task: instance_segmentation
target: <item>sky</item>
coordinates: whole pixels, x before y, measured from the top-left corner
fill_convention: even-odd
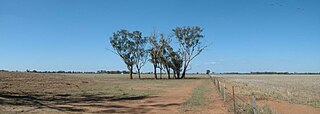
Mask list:
[[[26,69],[37,70],[93,71],[102,70],[126,70],[126,66],[119,56],[114,54],[107,49],[112,49],[108,38],[116,31],[120,29],[126,29],[130,31],[138,30],[143,32],[143,36],[149,36],[154,30],[168,34],[172,34],[172,28],[184,26],[199,26],[203,28],[204,42],[211,45],[200,55],[191,62],[191,70],[187,72],[204,72],[208,69],[214,72],[247,72],[266,71],[289,72],[320,72],[320,0],[0,0],[0,69],[25,71]],[[149,62],[142,68],[142,72],[151,72],[152,68]]]

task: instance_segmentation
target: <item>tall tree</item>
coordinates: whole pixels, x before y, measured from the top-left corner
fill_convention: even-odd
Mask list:
[[[168,79],[170,79],[170,60],[169,53],[167,48],[168,48],[169,45],[170,47],[170,41],[169,37],[166,37],[165,34],[161,33],[163,34],[160,34],[160,38],[159,43],[161,47],[160,50],[161,48],[159,56],[160,62],[159,61],[160,65],[160,78],[162,78],[162,71],[164,67],[166,71],[168,76]]]
[[[200,33],[204,30],[203,29],[197,26],[192,27],[186,26],[188,27],[177,27],[174,29],[173,30],[174,34],[178,41],[180,46],[179,47],[180,54],[182,58],[183,62],[183,70],[181,78],[185,78],[185,75],[188,67],[191,61],[203,51],[207,46],[203,46],[201,41],[204,36]]]
[[[183,61],[179,53],[179,51],[174,51],[172,47],[170,46],[168,47],[167,47],[169,54],[170,59],[169,63],[170,63],[169,65],[172,70],[173,70],[174,77],[175,79],[179,79],[180,78],[180,74],[183,62]]]
[[[161,45],[160,40],[159,42],[157,33],[153,33],[149,38],[149,40],[151,47],[148,51],[150,55],[150,61],[153,65],[154,69],[154,75],[155,79],[158,79],[157,74],[157,68],[160,68],[160,73],[162,69],[161,62],[161,54],[164,47],[165,46]]]
[[[132,75],[133,71],[133,65],[135,64],[134,53],[133,53],[135,48],[135,44],[134,42],[130,40],[129,31],[123,29],[116,32],[114,32],[112,37],[110,37],[110,42],[114,49],[116,54],[120,56],[126,65],[130,73],[130,79],[133,79]]]
[[[166,49],[165,49],[168,44],[168,38],[167,40],[165,36],[162,32],[162,34],[160,34],[160,38],[159,42],[161,49],[160,47],[159,59],[159,63],[160,75],[160,79],[162,79],[162,72],[164,67],[167,71],[168,68],[165,67],[169,67],[167,65],[168,60],[167,55],[168,55]]]
[[[134,62],[135,65],[138,73],[139,79],[141,79],[141,71],[140,73],[141,68],[145,65],[147,58],[148,55],[146,50],[145,47],[147,42],[147,38],[143,37],[142,38],[142,33],[139,31],[134,31],[131,33],[129,33],[130,38],[132,39],[135,45],[133,52]]]

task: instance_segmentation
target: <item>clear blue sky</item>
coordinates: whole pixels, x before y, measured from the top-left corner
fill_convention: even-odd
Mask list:
[[[119,29],[138,30],[142,31],[144,35],[148,35],[155,29],[161,32],[168,33],[177,26],[192,26],[197,25],[203,27],[206,42],[212,42],[212,45],[192,62],[192,70],[189,72],[203,72],[207,69],[217,72],[236,72],[269,71],[308,72],[320,72],[320,0],[314,0],[74,0],[73,0],[0,0],[0,69],[15,70],[24,70],[28,69],[45,70],[61,70],[94,71],[103,69],[108,70],[126,70],[125,65],[118,56],[105,49],[110,48],[109,39],[113,32]],[[152,71],[152,66],[148,63],[142,70],[145,72]]]

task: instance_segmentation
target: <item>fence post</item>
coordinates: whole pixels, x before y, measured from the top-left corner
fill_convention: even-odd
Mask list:
[[[218,87],[219,82],[219,81],[220,80],[216,79],[217,85]]]
[[[234,90],[234,86],[232,86],[233,99],[233,102],[234,114],[236,114],[236,108],[235,97]]]
[[[224,83],[221,83],[221,88],[220,86],[221,90],[221,94],[223,97],[224,91],[224,89],[222,84]]]
[[[252,102],[253,114],[257,114],[256,109],[256,100],[255,96],[252,96]]]
[[[224,89],[223,93],[224,99],[224,103],[226,100],[226,86],[225,83],[223,89],[224,87],[223,91]]]
[[[216,86],[218,86],[218,79],[216,79]]]
[[[218,90],[220,94],[221,92],[220,85],[220,81],[218,81]]]

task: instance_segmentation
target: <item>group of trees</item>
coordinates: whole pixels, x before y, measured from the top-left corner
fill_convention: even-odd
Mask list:
[[[37,73],[61,73],[76,74],[94,74],[97,72],[88,72],[74,71],[61,71],[63,70],[55,71],[44,71],[30,70],[28,69],[24,72]]]
[[[129,74],[129,71],[124,71],[126,70],[121,71],[117,70],[115,71],[99,70],[95,72],[90,72],[74,71],[61,71],[63,70],[55,71],[44,71],[30,70],[28,69],[24,72],[37,73],[59,73],[74,74]],[[0,72],[9,72],[11,71],[4,70],[0,70]],[[17,70],[16,72],[18,72]]]
[[[122,70],[124,71],[115,70],[117,71],[109,71],[103,70],[99,70],[95,73],[100,74],[127,74],[131,73],[128,71]]]
[[[160,78],[162,78],[162,71],[166,71],[168,78],[170,79],[171,70],[173,73],[173,77],[176,79],[180,79],[185,78],[186,72],[189,68],[191,61],[203,51],[207,46],[202,44],[202,40],[204,36],[202,33],[203,29],[197,26],[191,27],[187,26],[185,27],[177,27],[171,31],[173,32],[167,35],[163,33],[159,34],[155,32],[148,36],[142,36],[142,32],[136,31],[131,32],[127,30],[122,29],[114,32],[112,37],[110,37],[110,42],[114,50],[113,52],[121,57],[128,69],[130,73],[130,78],[133,79],[133,69],[135,68],[140,79],[141,69],[148,60],[153,64],[154,72],[154,78],[158,80],[157,71],[158,68],[160,72]]]
[[[250,74],[291,74],[288,72],[250,72]]]

